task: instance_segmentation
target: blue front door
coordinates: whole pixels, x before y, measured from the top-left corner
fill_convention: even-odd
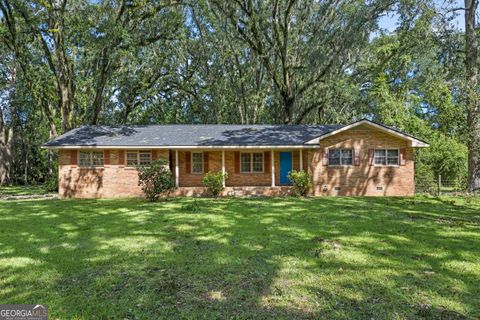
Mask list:
[[[291,183],[289,179],[288,180],[288,175],[292,170],[292,153],[290,152],[280,152],[280,184],[283,185],[289,184]]]

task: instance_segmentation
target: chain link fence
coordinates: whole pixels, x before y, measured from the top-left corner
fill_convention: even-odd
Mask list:
[[[416,179],[415,183],[416,193],[419,194],[427,194],[439,196],[442,195],[463,195],[467,194],[467,187],[466,181],[457,180],[453,180],[443,179],[442,176],[438,176],[436,180],[430,179]],[[480,190],[476,191],[480,193]]]

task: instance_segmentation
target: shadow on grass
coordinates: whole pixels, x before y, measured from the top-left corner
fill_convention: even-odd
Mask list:
[[[186,205],[195,200],[181,199],[155,204],[145,203],[138,200],[57,200],[0,202],[0,300],[4,303],[44,303],[48,305],[52,316],[62,318],[223,318],[377,318],[414,317],[459,319],[480,317],[480,271],[480,227],[479,206],[450,204],[433,199],[371,198],[329,198],[300,200],[287,199],[198,199],[200,211],[192,214]]]

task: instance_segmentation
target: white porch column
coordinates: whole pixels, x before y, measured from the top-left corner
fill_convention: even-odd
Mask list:
[[[178,188],[179,186],[179,165],[178,150],[175,150],[175,187]]]
[[[300,149],[299,154],[299,160],[300,162],[299,167],[300,171],[303,171],[303,151],[304,150]]]
[[[225,152],[226,151],[222,150],[222,169],[223,179],[222,184],[225,189],[226,184],[225,179]]]
[[[275,187],[275,171],[274,150],[271,150],[271,186],[274,187]]]

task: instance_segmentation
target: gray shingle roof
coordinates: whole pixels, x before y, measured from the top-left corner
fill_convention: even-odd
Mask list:
[[[301,145],[312,139],[343,127],[342,125],[156,125],[134,126],[84,126],[70,131],[43,145],[45,147],[84,146],[125,146],[129,147],[142,146],[163,146],[262,146]]]

